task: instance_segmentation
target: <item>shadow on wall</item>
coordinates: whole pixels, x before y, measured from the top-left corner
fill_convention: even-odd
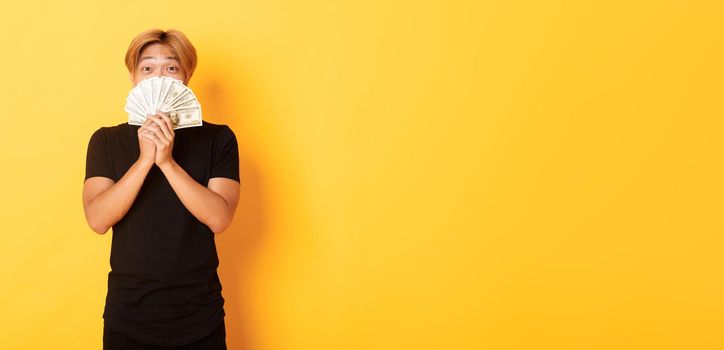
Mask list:
[[[225,65],[223,60],[209,60],[207,64],[211,65],[209,72],[199,80],[197,89],[203,108],[204,116],[213,122],[229,125],[236,135],[239,146],[240,178],[241,190],[239,203],[231,226],[215,238],[220,263],[219,274],[223,289],[222,293],[225,299],[227,346],[229,350],[253,350],[258,348],[254,343],[253,321],[248,310],[250,283],[250,275],[265,237],[265,220],[264,183],[253,156],[246,152],[245,141],[240,130],[245,130],[244,126],[247,114],[243,106],[245,101],[243,90],[238,87],[243,84],[219,73],[226,72],[230,65]]]

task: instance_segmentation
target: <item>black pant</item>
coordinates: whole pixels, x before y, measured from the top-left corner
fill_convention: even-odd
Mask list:
[[[175,347],[167,347],[151,345],[140,342],[123,334],[109,328],[104,325],[103,342],[103,350],[169,350],[173,349],[182,350],[226,350],[225,331],[225,324],[223,323],[208,336],[191,344]]]

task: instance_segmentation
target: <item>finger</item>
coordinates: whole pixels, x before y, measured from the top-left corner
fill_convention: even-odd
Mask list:
[[[173,136],[169,131],[167,125],[164,121],[164,119],[159,116],[152,116],[153,120],[163,133],[165,135],[166,139],[170,140],[174,137]]]
[[[144,135],[142,135],[141,138],[142,142],[147,143],[150,148],[151,146],[154,152],[155,152],[157,148],[157,146],[155,142],[154,141],[152,136]]]
[[[162,132],[158,126],[154,125],[153,126],[149,126],[147,129],[155,134],[159,141],[166,145],[170,144],[170,140],[167,139],[166,135]]]
[[[161,123],[160,126],[161,128],[167,136],[170,142],[171,141],[172,141],[175,136],[175,132],[173,130],[173,126],[170,120],[170,118],[159,115],[157,119],[157,121]]]
[[[150,130],[148,129],[144,129],[140,134],[139,132],[139,137],[151,138],[155,138],[156,137],[154,133]]]
[[[142,126],[142,127],[138,129],[137,133],[139,138],[142,138],[143,136],[148,130]]]
[[[152,133],[145,133],[143,137],[147,139],[152,141],[155,145],[156,149],[160,148],[162,147],[161,143],[156,135]]]
[[[172,135],[175,136],[175,133],[173,127],[173,123],[166,113],[162,112],[159,111],[159,114],[165,122]]]

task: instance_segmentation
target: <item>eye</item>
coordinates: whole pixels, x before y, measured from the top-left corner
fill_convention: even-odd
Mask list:
[[[177,72],[178,70],[178,68],[174,66],[170,66],[169,68],[168,66],[168,70],[172,72]]]
[[[146,67],[142,67],[141,70],[144,72],[149,72],[151,71],[151,67],[145,66]]]

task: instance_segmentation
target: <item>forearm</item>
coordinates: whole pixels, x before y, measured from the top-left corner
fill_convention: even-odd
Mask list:
[[[123,218],[130,208],[134,201],[153,163],[144,163],[137,161],[128,170],[119,181],[98,195],[88,203],[86,213],[89,224],[97,233],[105,233],[110,227]]]
[[[216,234],[224,230],[229,224],[233,216],[233,211],[230,206],[222,196],[199,183],[194,179],[179,165],[173,160],[171,160],[160,166],[169,183],[183,204],[193,216],[206,225]]]

